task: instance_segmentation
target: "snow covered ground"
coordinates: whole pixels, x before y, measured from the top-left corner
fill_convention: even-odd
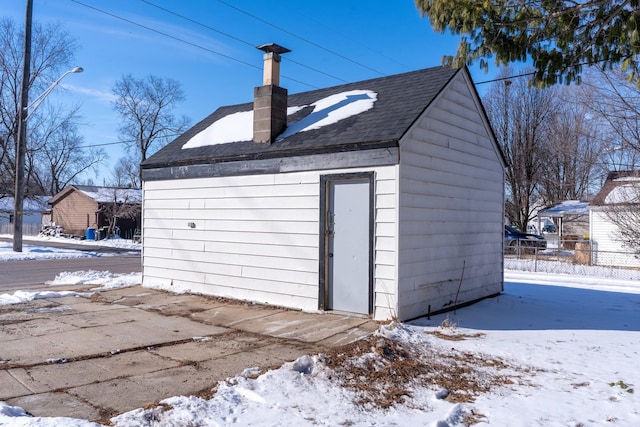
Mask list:
[[[37,299],[43,299],[58,298],[72,296],[87,296],[96,291],[113,289],[137,285],[141,283],[141,273],[118,274],[114,274],[107,271],[92,271],[72,272],[65,272],[60,274],[53,280],[46,283],[53,287],[57,285],[93,285],[95,287],[86,292],[66,291],[59,291],[54,289],[43,291],[36,291],[18,290],[11,294],[5,293],[0,295],[0,306],[4,305],[28,302]]]
[[[49,246],[45,246],[46,242],[51,242],[75,245],[80,248],[83,246],[92,246],[115,247],[125,249],[140,250],[141,246],[139,243],[134,243],[130,240],[120,239],[112,239],[96,241],[90,240],[78,240],[60,237],[51,237],[29,236],[23,238],[23,252],[12,252],[12,242],[8,241],[0,241],[0,261],[47,259],[82,258],[116,255],[114,254],[99,254],[95,252],[83,250],[55,248]],[[12,238],[12,235],[0,235],[0,237]]]
[[[211,386],[216,389],[208,396],[178,396],[167,399],[156,408],[138,409],[111,419],[115,426],[216,426],[239,425],[269,426],[338,425],[360,426],[421,425],[437,427],[477,425],[506,426],[640,426],[640,371],[636,368],[640,355],[640,282],[636,280],[615,280],[601,277],[510,271],[505,273],[505,291],[501,295],[452,312],[403,324],[395,323],[382,326],[376,335],[339,352],[305,356],[278,369],[262,372],[248,368],[243,374]],[[20,408],[0,403],[0,426],[96,426],[85,420],[31,417]],[[58,278],[51,284],[87,280],[100,286],[126,286],[133,277],[87,272]]]

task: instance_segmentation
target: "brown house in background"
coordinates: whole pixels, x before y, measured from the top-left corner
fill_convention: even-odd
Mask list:
[[[88,235],[87,228],[98,230],[96,237],[100,236],[100,230],[106,231],[110,224],[119,229],[119,235],[124,238],[131,238],[136,229],[140,229],[141,215],[141,190],[135,189],[104,187],[80,185],[73,185],[65,188],[48,201],[52,212],[52,221],[55,225],[64,227],[64,233],[73,235],[82,236]]]

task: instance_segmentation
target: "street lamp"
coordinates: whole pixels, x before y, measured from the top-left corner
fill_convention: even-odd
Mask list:
[[[16,147],[15,193],[14,199],[13,248],[14,252],[22,252],[23,210],[24,201],[25,183],[24,177],[26,146],[26,127],[27,121],[44,100],[60,82],[63,78],[72,73],[79,73],[84,71],[82,67],[75,67],[64,73],[55,81],[40,95],[29,105],[25,106],[25,100],[28,99],[28,86],[24,82],[26,74],[28,77],[28,72],[23,74],[23,80],[22,95],[21,99],[22,107],[19,112],[18,121],[18,139]]]
[[[53,83],[40,95],[35,99],[32,102],[27,108],[24,120],[27,120],[42,103],[44,100],[53,90],[60,82],[63,78],[72,73],[80,73],[85,70],[81,67],[77,66],[72,69],[67,71],[63,74]]]

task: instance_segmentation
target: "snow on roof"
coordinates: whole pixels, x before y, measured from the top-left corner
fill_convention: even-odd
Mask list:
[[[114,202],[119,203],[141,203],[142,199],[142,195],[141,190],[137,189],[112,188],[106,187],[101,187],[85,188],[81,187],[77,189],[81,192],[99,203],[110,203]]]
[[[628,170],[624,171],[613,171],[609,172],[605,181],[602,187],[591,202],[591,206],[603,206],[608,204],[631,203],[640,203],[640,170]]]
[[[614,179],[612,180],[615,182],[623,182],[628,181],[640,183],[640,177],[630,176],[624,176],[626,177],[622,177]]]
[[[52,196],[33,196],[25,199],[24,198],[23,209],[26,212],[41,212],[48,211],[51,209],[47,202]],[[14,211],[14,197],[4,197],[0,199],[0,211]]]
[[[605,204],[630,203],[640,203],[640,179],[628,177],[629,178],[622,178],[614,181],[628,181],[629,183],[617,186],[608,193],[605,198]]]
[[[309,105],[289,107],[286,114],[290,115],[306,107],[313,107],[313,111],[308,115],[300,120],[288,125],[287,130],[276,139],[280,140],[297,133],[320,128],[366,111],[372,108],[377,98],[377,93],[370,90],[351,90],[328,96]],[[233,113],[219,119],[193,137],[182,146],[183,149],[241,141],[250,141],[253,137],[253,110]]]
[[[589,203],[576,200],[568,200],[560,203],[551,207],[543,209],[537,213],[539,217],[561,217],[569,215],[589,215]]]

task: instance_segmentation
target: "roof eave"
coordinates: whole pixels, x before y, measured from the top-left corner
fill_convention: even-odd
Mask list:
[[[281,158],[319,154],[324,154],[344,152],[359,151],[384,148],[393,148],[398,147],[398,138],[383,140],[362,142],[318,147],[313,147],[301,149],[290,149],[231,155],[227,156],[211,157],[189,158],[182,160],[174,160],[170,162],[154,163],[156,162],[146,162],[141,164],[141,169],[154,169],[179,166],[188,166],[202,164],[210,164],[241,161],[264,160],[268,159]]]

